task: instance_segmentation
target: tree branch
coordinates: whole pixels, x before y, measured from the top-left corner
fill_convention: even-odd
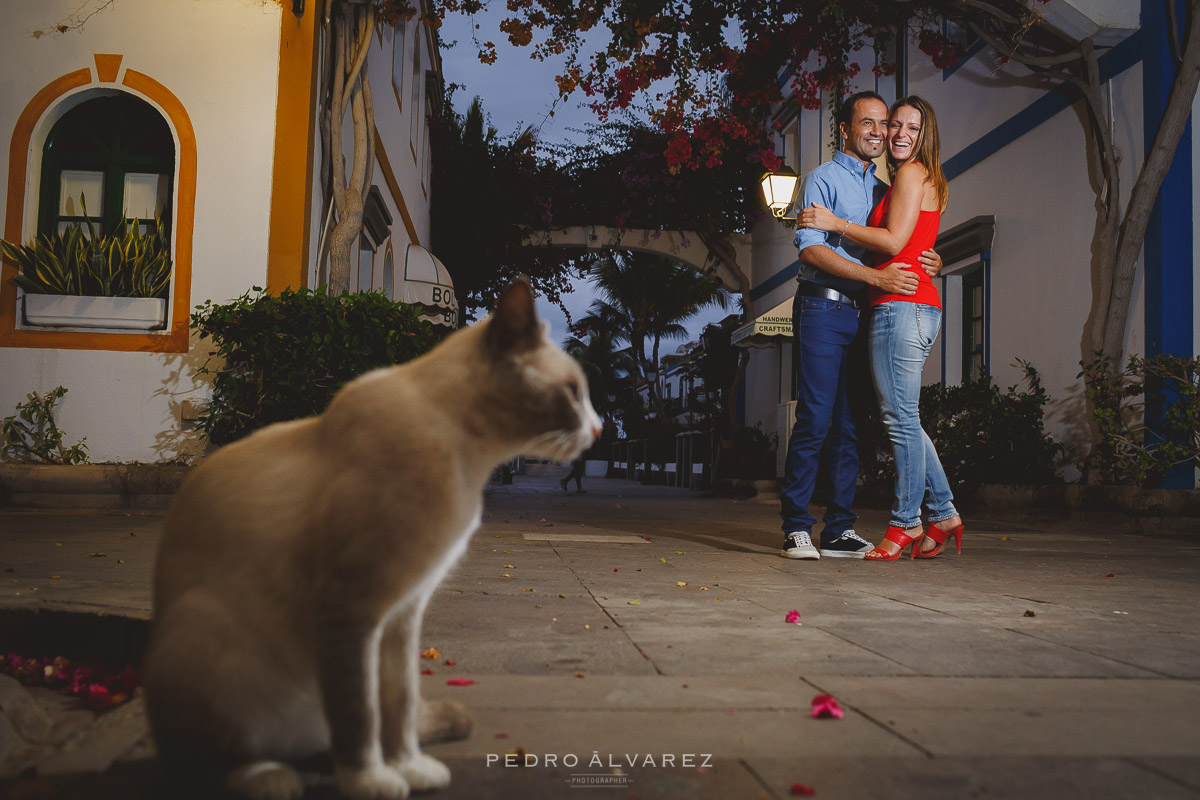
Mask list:
[[[373,32],[374,22],[374,5],[368,4],[365,10],[365,20],[357,19],[358,15],[351,6],[347,8],[347,34],[354,29],[354,23],[358,22],[360,26],[357,31],[357,39],[355,45],[353,62],[347,72],[346,79],[347,85],[354,85],[365,64],[370,48],[370,40]]]
[[[1105,318],[1103,346],[1104,353],[1115,360],[1122,350],[1135,270],[1123,266],[1135,263],[1141,251],[1150,215],[1174,156],[1191,110],[1191,106],[1200,82],[1200,15],[1192,11],[1180,66],[1173,81],[1165,109],[1151,147],[1131,194],[1117,249],[1117,268]],[[1191,0],[1190,5],[1194,7],[1197,0]]]
[[[342,128],[344,123],[346,83],[345,81],[346,35],[345,29],[348,13],[344,11],[341,18],[341,23],[333,25],[334,35],[333,85],[331,93],[330,146],[330,158],[332,169],[332,197],[339,217],[345,213],[344,201],[342,190],[345,185],[345,168],[342,150]]]
[[[366,144],[366,166],[362,184],[362,199],[365,204],[373,176],[373,167],[375,162],[376,150],[375,120],[372,94],[369,82],[369,71],[363,70],[361,77],[361,91],[363,98],[365,114]]]

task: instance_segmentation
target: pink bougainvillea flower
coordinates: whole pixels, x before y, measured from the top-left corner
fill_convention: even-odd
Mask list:
[[[108,708],[111,704],[111,699],[109,689],[102,684],[96,683],[88,685],[86,700],[88,707],[93,710],[100,711]]]
[[[800,620],[801,616],[798,610],[793,609],[788,611],[785,618],[786,623],[801,624]]]
[[[816,790],[812,787],[803,783],[797,782],[792,784],[790,792],[794,796],[816,796]]]
[[[475,681],[470,679],[462,678],[453,678],[447,680],[447,685],[454,686],[464,686],[475,685]]]
[[[844,712],[832,695],[824,694],[813,696],[811,703],[812,709],[811,716],[814,718],[823,718],[842,719],[844,716]]]

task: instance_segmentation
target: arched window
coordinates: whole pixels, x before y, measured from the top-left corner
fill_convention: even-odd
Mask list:
[[[127,93],[112,93],[87,100],[67,112],[54,125],[47,138],[43,154],[37,231],[48,234],[90,220],[100,233],[117,233],[127,220],[138,220],[144,228],[158,216],[169,226],[176,155],[171,131],[161,114],[149,104]]]

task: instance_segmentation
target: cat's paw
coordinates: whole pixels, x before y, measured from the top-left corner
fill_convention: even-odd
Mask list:
[[[303,796],[305,789],[299,774],[291,767],[280,762],[261,761],[248,763],[234,770],[226,776],[225,783],[229,790],[255,800],[297,800]]]
[[[404,800],[408,796],[410,788],[408,783],[397,770],[388,766],[378,765],[364,768],[349,768],[337,767],[336,772],[336,781],[340,793],[351,800]]]
[[[444,788],[450,784],[451,774],[449,768],[438,760],[423,753],[418,753],[414,755],[397,761],[391,762],[391,766],[399,772],[409,784],[413,791],[428,791]]]

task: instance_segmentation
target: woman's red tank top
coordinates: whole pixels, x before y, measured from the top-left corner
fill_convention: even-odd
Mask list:
[[[887,294],[871,286],[868,291],[868,300],[872,306],[893,300],[918,303],[941,308],[940,297],[930,277],[917,259],[924,250],[932,249],[936,241],[940,223],[941,212],[922,210],[910,239],[898,254],[877,264],[875,269],[881,269],[895,262],[904,262],[910,265],[907,269],[915,274],[919,280],[916,295]],[[882,227],[890,206],[891,188],[869,216],[868,225],[872,227]]]

